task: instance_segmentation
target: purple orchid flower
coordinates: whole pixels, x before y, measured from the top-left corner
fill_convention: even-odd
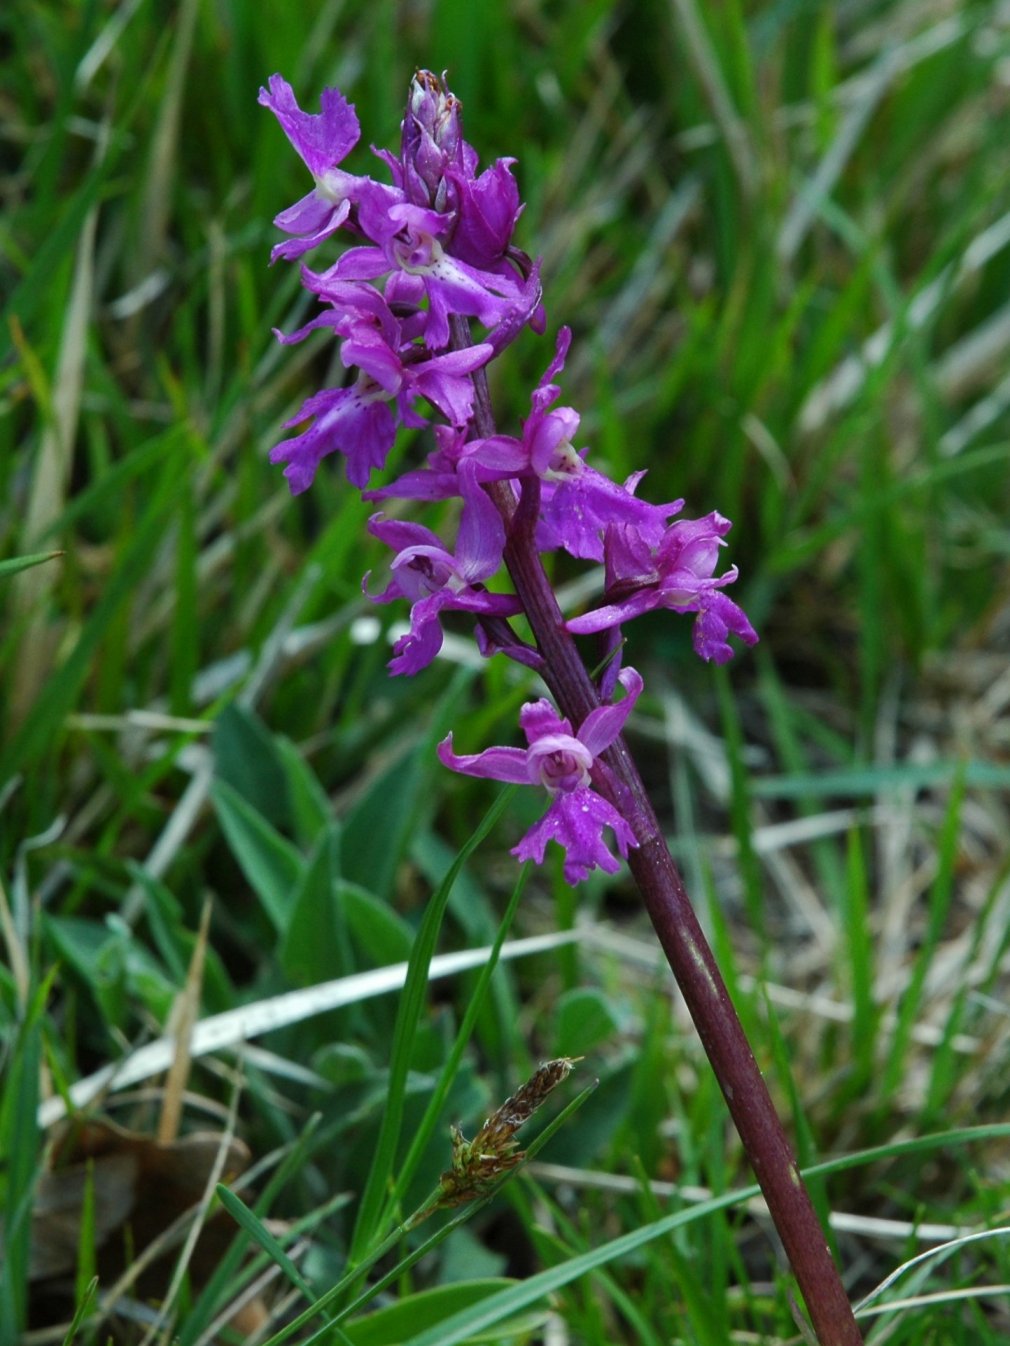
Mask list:
[[[738,571],[735,566],[718,578],[713,576],[719,550],[732,523],[715,511],[701,519],[677,521],[668,527],[657,545],[624,524],[608,527],[605,540],[606,594],[612,601],[565,624],[574,635],[613,629],[632,618],[659,607],[698,614],[693,631],[693,645],[700,657],[722,664],[734,654],[726,638],[732,633],[751,646],[759,639],[741,608],[718,590],[737,579]]]
[[[303,433],[276,445],[269,455],[271,462],[287,462],[285,474],[295,495],[309,488],[321,459],[337,450],[346,456],[348,480],[363,489],[373,468],[383,467],[399,425],[420,428],[429,422],[412,407],[415,399],[423,396],[454,426],[465,426],[472,411],[474,389],[470,374],[492,358],[492,347],[485,342],[461,351],[431,355],[413,341],[402,342],[402,328],[381,295],[369,287],[339,282],[326,284],[325,279],[308,272],[312,289],[337,305],[289,335],[274,333],[284,345],[300,341],[312,331],[327,326],[344,338],[340,354],[343,365],[360,371],[351,387],[324,390],[309,398],[285,427],[291,427],[314,415],[315,423]]]
[[[338,165],[349,154],[360,138],[360,125],[353,107],[337,89],[324,89],[321,96],[321,114],[308,114],[300,109],[291,86],[277,73],[268,80],[269,90],[260,88],[258,102],[274,112],[284,132],[315,180],[314,190],[275,217],[274,223],[286,233],[299,236],[274,246],[270,260],[296,258],[334,234],[347,220],[353,202],[367,184],[388,193],[390,189],[339,169]]]
[[[415,674],[434,660],[442,645],[441,614],[449,609],[500,618],[514,616],[523,609],[516,596],[489,593],[482,584],[500,567],[505,540],[504,525],[494,505],[472,477],[463,477],[464,502],[454,555],[449,552],[435,533],[421,525],[376,515],[369,521],[368,530],[398,553],[391,564],[393,578],[385,590],[371,599],[380,604],[404,597],[412,603],[410,632],[397,641],[389,668],[395,674]]]
[[[796,1274],[818,1339],[858,1344],[861,1334],[757,1065],[628,753],[610,750],[643,689],[635,669],[619,669],[623,621],[658,607],[695,613],[694,647],[705,660],[731,658],[730,635],[752,644],[758,638],[742,610],[721,591],[737,577],[736,567],[716,578],[717,558],[730,522],[718,514],[670,523],[683,501],[650,507],[635,496],[641,472],[617,485],[589,466],[575,443],[580,421],[574,408],[555,405],[570,334],[563,330],[518,439],[497,433],[485,379],[469,388],[472,372],[502,351],[525,326],[544,331],[538,267],[511,242],[521,207],[508,159],[477,175],[477,154],[462,137],[460,106],[442,78],[420,70],[411,83],[399,154],[379,153],[392,175],[392,187],[345,173],[338,167],[360,138],[355,111],[336,89],[323,92],[320,115],[303,114],[288,83],[275,75],[261,96],[316,180],[314,192],[276,218],[290,238],[272,256],[297,257],[342,227],[363,241],[319,276],[303,270],[303,280],[329,309],[285,341],[327,326],[340,338],[342,363],[359,371],[355,385],[309,397],[300,415],[316,417],[312,427],[273,449],[296,491],[307,488],[322,457],[336,449],[346,455],[349,480],[364,487],[372,467],[384,465],[398,423],[424,424],[412,401],[422,395],[444,419],[427,467],[370,496],[396,494],[433,500],[459,495],[464,503],[454,553],[422,525],[375,515],[368,528],[395,551],[390,584],[374,601],[410,601],[410,633],[395,644],[392,672],[413,673],[430,663],[442,645],[442,614],[455,609],[471,614],[482,654],[498,650],[537,669],[556,691],[565,717],[545,699],[527,703],[519,714],[527,748],[493,747],[477,755],[456,755],[451,734],[437,748],[446,767],[477,777],[544,786],[551,800],[545,813],[513,849],[518,858],[542,863],[549,840],[563,847],[565,880],[575,885],[596,868],[613,874],[635,846],[631,867],[671,966],[684,993]],[[556,548],[605,563],[606,587],[601,606],[567,623],[570,633],[601,633],[609,661],[594,678],[570,640],[559,641],[557,601],[537,553]],[[490,593],[485,584],[504,561],[506,532],[515,597]],[[523,612],[534,644],[515,636],[508,618]],[[487,329],[483,347],[470,348],[473,318]],[[626,694],[617,705],[611,700],[619,682]],[[607,827],[617,854],[603,840]]]
[[[588,714],[576,734],[545,698],[524,704],[519,720],[527,739],[528,748],[494,747],[475,755],[455,755],[451,733],[437,748],[440,760],[449,768],[468,775],[521,784],[543,785],[551,796],[551,804],[543,818],[529,830],[512,852],[521,860],[532,859],[542,864],[547,843],[554,839],[565,851],[564,876],[569,885],[578,883],[595,867],[614,874],[620,863],[603,841],[603,828],[611,827],[620,854],[626,857],[628,849],[639,844],[630,825],[611,803],[592,789],[592,773],[600,753],[616,740],[642,689],[642,678],[630,667],[621,671],[618,679],[628,695],[619,703],[602,706]]]

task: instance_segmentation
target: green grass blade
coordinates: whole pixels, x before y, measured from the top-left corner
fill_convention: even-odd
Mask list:
[[[0,561],[0,577],[11,575],[23,570],[63,556],[64,552],[60,550],[31,554]]]
[[[219,1184],[216,1189],[218,1199],[233,1218],[267,1254],[272,1262],[280,1268],[293,1286],[310,1302],[313,1298],[313,1291],[278,1241],[237,1194],[223,1184]]]
[[[516,882],[486,963],[481,968],[473,993],[469,996],[463,1019],[420,1123],[417,1128],[390,1194],[386,1214],[388,1219],[400,1202],[414,1174],[437,1124],[490,987],[492,976],[498,964],[500,952],[507,936],[529,875],[529,865],[524,865]]]
[[[462,866],[507,807],[513,791],[505,790],[497,799],[463,848],[438,889],[429,900],[410,958],[406,982],[400,1001],[391,1053],[388,1098],[351,1245],[350,1258],[352,1262],[360,1261],[374,1240],[388,1186],[392,1182],[400,1136],[406,1081],[417,1023],[424,1006],[428,981],[428,971],[452,885]]]

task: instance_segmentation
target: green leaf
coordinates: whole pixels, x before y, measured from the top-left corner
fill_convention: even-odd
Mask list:
[[[225,1185],[219,1184],[215,1191],[221,1203],[237,1222],[269,1256],[272,1262],[282,1270],[292,1284],[311,1302],[313,1298],[312,1291],[294,1263],[277,1240],[243,1201]]]
[[[211,786],[211,798],[230,848],[250,885],[259,897],[265,911],[279,933],[285,933],[290,918],[294,893],[302,881],[305,864],[297,852],[242,795],[224,781],[218,780]]]
[[[457,1080],[464,1052],[473,1032],[499,962],[500,952],[512,923],[529,875],[530,865],[524,865],[521,869],[486,963],[481,969],[475,986],[469,997],[461,1025],[443,1066],[422,1120],[416,1128],[396,1181],[389,1195],[389,1202],[398,1204],[405,1193],[437,1124],[451,1089]]]
[[[438,889],[429,900],[410,957],[405,984],[400,1000],[391,1051],[389,1087],[386,1106],[352,1240],[350,1259],[353,1265],[364,1257],[373,1243],[385,1193],[391,1182],[400,1138],[407,1078],[418,1024],[427,1000],[428,970],[452,887],[467,858],[503,813],[514,791],[506,788],[500,795],[463,848]]]
[[[103,924],[79,917],[46,916],[42,925],[65,967],[76,972],[100,1005],[108,1023],[120,1025],[127,1011],[130,997],[139,995],[145,1006],[160,1020],[168,1013],[177,989],[148,949],[134,938],[127,927],[113,918]]]
[[[555,1007],[554,1056],[578,1056],[587,1054],[613,1034],[618,1028],[617,1018],[606,996],[596,988],[576,988],[562,994]]]
[[[71,1346],[78,1341],[78,1332],[85,1320],[89,1316],[97,1296],[99,1281],[97,1275],[84,1287],[83,1292],[78,1292],[77,1300],[73,1317],[63,1340],[63,1346]]]
[[[0,1277],[0,1341],[17,1341],[25,1325],[30,1249],[32,1199],[41,1159],[37,1109],[42,1066],[42,1017],[55,975],[55,970],[34,990],[17,1033],[10,1045],[3,1088],[0,1092],[0,1152],[5,1158],[0,1170],[0,1213],[2,1232],[3,1273]]]
[[[425,760],[426,750],[417,746],[400,756],[392,766],[379,776],[344,819],[343,856],[342,866],[345,877],[380,897],[386,897],[391,893],[396,872],[421,796],[421,787],[432,767]]]
[[[341,885],[339,875],[339,829],[333,825],[320,835],[315,851],[303,869],[300,879],[291,893],[291,904],[280,954],[282,966],[287,980],[294,985],[309,985],[347,974],[355,969],[348,937],[346,910],[346,886]]]
[[[231,703],[222,710],[216,722],[213,741],[216,777],[227,784],[261,815],[275,827],[286,828],[290,825],[290,814],[287,764],[279,753],[276,738],[253,712],[237,703]]]
[[[408,961],[414,941],[414,931],[387,903],[375,897],[372,893],[353,884],[341,884],[340,899],[354,947],[368,964],[378,966]]]
[[[296,838],[306,846],[312,845],[323,828],[335,827],[333,807],[321,783],[296,746],[285,736],[273,735],[273,745],[286,779],[288,808],[290,813],[290,826]]]
[[[473,675],[465,669],[455,676],[446,688],[432,714],[423,739],[415,746],[398,756],[391,766],[378,777],[345,818],[342,851],[343,876],[381,897],[391,896],[398,866],[408,850],[422,814],[430,805],[431,782],[434,775],[443,770],[435,755],[435,745],[443,736],[457,705],[463,688]]]

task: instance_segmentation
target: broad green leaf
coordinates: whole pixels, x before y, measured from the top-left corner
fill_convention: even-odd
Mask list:
[[[414,931],[387,903],[379,899],[370,892],[351,883],[343,883],[340,888],[340,902],[346,925],[354,946],[367,965],[380,966],[408,961],[414,941]]]
[[[265,911],[279,933],[284,934],[290,919],[294,894],[302,879],[305,865],[298,853],[242,795],[224,781],[217,780],[211,788],[211,797],[225,836],[236,859],[251,886],[259,897]]]
[[[425,762],[425,750],[419,745],[404,754],[375,780],[355,806],[343,819],[342,868],[346,878],[382,898],[389,896],[411,823],[419,806],[422,785],[432,769],[430,762]]]
[[[355,969],[348,937],[346,886],[341,884],[339,873],[339,829],[333,826],[320,833],[314,853],[304,867],[299,881],[291,893],[291,905],[280,953],[281,963],[288,981],[293,985],[308,985],[350,973]],[[395,958],[378,961],[401,961]]]
[[[562,994],[554,1009],[554,1056],[577,1056],[589,1054],[616,1031],[619,1022],[606,996],[599,990],[592,988],[575,988]]]
[[[335,827],[333,807],[320,781],[295,745],[287,737],[273,736],[273,748],[283,768],[286,778],[290,824],[295,837],[307,847],[313,844],[321,831],[328,826]]]
[[[291,822],[288,795],[288,774],[274,737],[255,713],[234,701],[222,710],[216,722],[213,743],[216,777],[227,784],[274,827],[287,828]]]

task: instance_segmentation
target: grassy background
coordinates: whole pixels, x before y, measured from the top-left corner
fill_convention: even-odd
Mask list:
[[[255,92],[280,70],[308,109],[334,83],[356,103],[365,135],[350,167],[370,172],[367,144],[395,145],[405,87],[416,65],[448,70],[482,161],[513,154],[525,201],[518,242],[543,258],[550,336],[565,321],[576,335],[563,386],[597,462],[619,477],[647,465],[646,493],[733,517],[728,555],[762,644],[722,672],[696,664],[684,620],[650,617],[629,633],[648,687],[630,735],[803,1161],[851,1156],[818,1190],[854,1296],[941,1239],[1006,1222],[1006,1137],[995,1130],[1007,1107],[1008,441],[1010,318],[1010,27],[999,3],[743,4],[697,0],[290,4],[187,0],[174,6],[17,3],[0,17],[8,49],[0,109],[3,172],[0,557],[61,548],[62,557],[0,581],[0,848],[6,965],[0,968],[0,1188],[5,1230],[0,1339],[72,1315],[93,1270],[87,1215],[74,1292],[27,1291],[31,1190],[48,1134],[34,1126],[35,1104],[162,1032],[185,977],[205,901],[213,904],[199,1014],[215,1014],[414,956],[414,996],[357,999],[195,1064],[182,1126],[237,1129],[255,1163],[244,1197],[293,1254],[311,1300],[362,1258],[448,1165],[448,1123],[474,1128],[545,1056],[586,1054],[563,1094],[601,1080],[535,1168],[453,1230],[369,1305],[388,1314],[327,1340],[449,1342],[477,1331],[476,1300],[490,1293],[488,1340],[714,1343],[787,1340],[795,1331],[768,1228],[743,1205],[691,1205],[750,1182],[713,1081],[625,878],[566,889],[555,856],[521,894],[510,937],[580,928],[578,941],[500,964],[483,990],[464,972],[422,994],[425,951],[483,947],[498,935],[518,877],[508,850],[540,805],[517,795],[496,815],[450,891],[441,880],[498,792],[443,772],[432,747],[451,725],[466,752],[506,739],[533,684],[511,667],[474,667],[462,642],[416,680],[388,679],[386,625],[403,614],[367,609],[359,579],[383,558],[362,530],[367,512],[334,469],[295,503],[265,455],[304,396],[337,376],[333,347],[322,339],[282,352],[269,329],[295,327],[308,311],[292,267],[268,268],[273,215],[306,191],[306,173]],[[1010,1335],[1008,1252],[995,1234],[909,1270],[881,1298],[927,1297],[865,1321],[874,1341],[1001,1343]],[[228,1262],[210,1284],[182,1282],[150,1340],[216,1340],[239,1275]],[[499,424],[514,429],[552,347],[528,334],[494,375]],[[151,1132],[163,1098],[149,1081],[102,1104],[120,1125]],[[533,1275],[521,1304],[490,1277]],[[110,1328],[81,1322],[74,1339],[104,1341]],[[666,1217],[637,1247],[609,1244]],[[266,1337],[296,1311],[276,1300]],[[405,436],[390,467],[418,450]]]

